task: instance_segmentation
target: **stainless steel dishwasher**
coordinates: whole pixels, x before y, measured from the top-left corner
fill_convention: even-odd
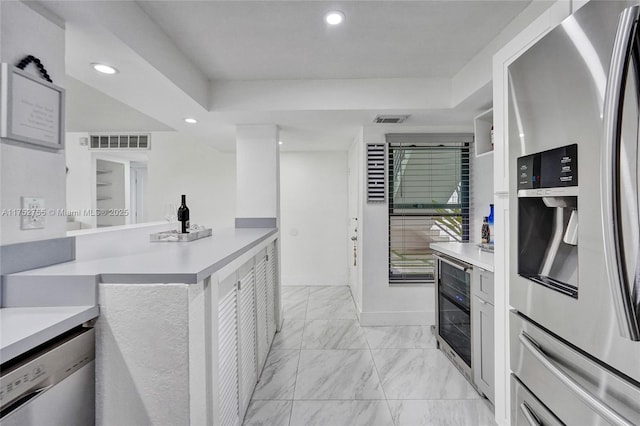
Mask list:
[[[95,341],[93,328],[84,328],[80,327],[62,335],[19,357],[2,365],[0,375],[0,423],[4,426],[83,426],[95,424]]]

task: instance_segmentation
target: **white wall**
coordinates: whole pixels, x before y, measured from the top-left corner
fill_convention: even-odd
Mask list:
[[[186,194],[191,223],[211,226],[215,228],[234,227],[236,199],[235,158],[234,154],[224,154],[189,137],[175,132],[154,132],[152,136],[152,147],[148,155],[148,184],[149,194],[147,206],[147,217],[149,221],[163,220],[163,206],[168,203],[180,204],[180,194]]]
[[[91,151],[85,146],[80,146],[80,139],[89,135],[85,133],[76,133],[68,132],[66,135],[66,148],[65,150],[67,171],[66,176],[66,206],[67,210],[80,210],[95,208],[95,203],[91,202],[95,196],[95,170],[92,164],[92,160]],[[82,228],[92,228],[96,227],[96,218],[89,216],[76,216],[75,220],[82,223]]]
[[[236,218],[279,218],[279,199],[280,195],[279,178],[279,128],[275,125],[237,125],[236,130]]]
[[[348,223],[347,151],[330,151],[328,152],[281,152],[280,156],[282,281],[283,285],[348,285],[347,245],[349,240]]]
[[[61,209],[65,207],[65,165],[64,150],[55,153],[12,145],[3,140],[0,149],[0,209],[21,209],[21,196],[35,196],[44,198],[45,209]],[[28,55],[33,55],[41,60],[56,85],[64,87],[65,71],[65,30],[43,17],[21,2],[15,1],[0,1],[0,62],[15,64]],[[20,217],[4,215],[0,218],[0,241],[2,245],[64,236],[66,232],[66,220],[64,216],[48,215],[45,219],[45,228],[36,230],[20,230]],[[30,65],[26,71],[34,72],[34,66]]]
[[[180,194],[186,194],[192,223],[220,228],[233,226],[235,215],[235,156],[231,154],[224,154],[189,137],[175,132],[154,132],[151,136],[151,150],[147,151],[148,175],[145,206],[147,221],[163,221],[165,205],[171,203],[180,205]],[[91,151],[85,146],[79,146],[79,137],[87,137],[87,133],[67,133],[68,146],[67,163],[69,170],[67,177],[67,208],[73,210],[91,209],[96,203],[91,201],[95,193],[92,187],[94,180]],[[79,217],[80,221],[89,226],[96,223],[93,217]]]
[[[435,289],[433,284],[409,285],[389,285],[388,274],[388,207],[386,203],[367,203],[364,186],[360,198],[362,215],[359,221],[362,252],[362,273],[361,277],[362,287],[362,302],[360,320],[363,325],[391,325],[396,324],[409,325],[413,324],[430,325],[435,323]],[[436,126],[424,127],[396,127],[370,126],[364,127],[361,144],[374,143],[386,143],[385,133],[461,133],[470,132],[472,122],[468,127],[446,128]],[[360,174],[363,184],[366,180],[366,170],[363,166]],[[363,148],[359,156],[360,165],[365,163]]]

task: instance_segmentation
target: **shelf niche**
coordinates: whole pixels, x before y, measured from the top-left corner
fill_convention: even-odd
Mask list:
[[[492,108],[474,117],[474,129],[475,151],[476,157],[493,152],[493,146],[491,142],[491,129],[493,125],[493,110]]]

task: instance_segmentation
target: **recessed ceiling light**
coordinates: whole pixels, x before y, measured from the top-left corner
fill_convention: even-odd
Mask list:
[[[345,16],[343,12],[339,11],[329,11],[325,16],[325,20],[327,24],[332,25],[337,25],[343,22],[345,18]]]
[[[283,141],[280,141],[278,142],[280,146],[281,145],[283,144]]]
[[[197,120],[193,118],[185,118],[184,120],[186,123],[193,124],[197,123]]]
[[[97,63],[91,63],[92,67],[97,71],[101,73],[106,74],[112,75],[118,73],[119,71],[115,68],[111,66],[105,64]]]

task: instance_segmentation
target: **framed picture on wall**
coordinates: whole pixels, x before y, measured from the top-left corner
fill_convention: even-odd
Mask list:
[[[0,125],[0,137],[37,146],[58,149],[64,149],[64,119],[65,93],[63,88],[50,83],[36,75],[26,72],[6,63],[2,63],[0,71],[1,96]]]

